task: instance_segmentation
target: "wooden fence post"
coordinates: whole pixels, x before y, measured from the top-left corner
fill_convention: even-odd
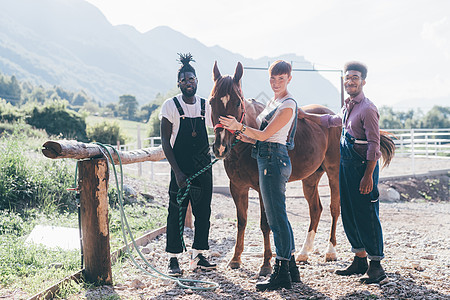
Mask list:
[[[104,158],[93,159],[78,161],[80,197],[81,220],[83,252],[85,265],[85,271],[84,275],[86,280],[93,283],[104,284],[112,284],[112,276],[110,250],[108,216],[108,195],[107,197],[109,175],[108,168],[108,161]]]

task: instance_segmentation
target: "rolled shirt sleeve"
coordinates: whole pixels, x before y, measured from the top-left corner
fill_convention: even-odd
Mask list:
[[[367,150],[366,159],[370,161],[377,161],[381,157],[380,144],[379,118],[379,114],[375,106],[371,106],[371,107],[367,109],[365,115],[364,113],[363,127],[366,137],[368,143]]]

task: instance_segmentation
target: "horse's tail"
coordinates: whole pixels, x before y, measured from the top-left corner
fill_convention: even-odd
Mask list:
[[[386,131],[380,130],[380,150],[382,154],[383,163],[382,168],[389,166],[390,163],[395,153],[395,145],[392,138],[389,136],[393,136],[392,134]]]

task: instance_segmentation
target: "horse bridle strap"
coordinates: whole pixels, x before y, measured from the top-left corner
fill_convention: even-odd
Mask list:
[[[241,117],[241,121],[240,119],[239,123],[242,123],[245,115],[246,113],[244,102],[242,99],[241,102],[243,109],[243,113]],[[219,123],[214,126],[214,130],[215,132],[217,128],[224,128],[223,124]],[[235,134],[236,130],[228,129],[227,129],[230,133]]]

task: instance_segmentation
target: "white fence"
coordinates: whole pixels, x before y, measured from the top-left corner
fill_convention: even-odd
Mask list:
[[[396,156],[410,157],[413,173],[415,173],[414,162],[414,157],[438,157],[450,160],[450,129],[387,129],[387,131],[395,136],[394,141],[396,148]],[[143,176],[143,168],[145,176],[149,176],[152,181],[158,180],[168,182],[170,179],[170,167],[166,159],[158,162],[149,162],[127,165],[126,171],[131,172],[139,177]],[[154,137],[139,139],[140,133],[138,128],[138,142],[124,145],[119,145],[120,149],[128,151],[140,148],[149,147],[155,147],[160,145],[161,141],[160,137]],[[220,184],[226,184],[227,177],[224,170],[222,161],[220,161],[213,166],[214,182]],[[208,136],[211,144],[214,139],[214,135]]]
[[[388,129],[387,131],[395,135],[396,139],[394,139],[396,147],[396,155],[412,157],[416,156],[441,156],[445,157],[446,156],[450,157],[450,129]]]

